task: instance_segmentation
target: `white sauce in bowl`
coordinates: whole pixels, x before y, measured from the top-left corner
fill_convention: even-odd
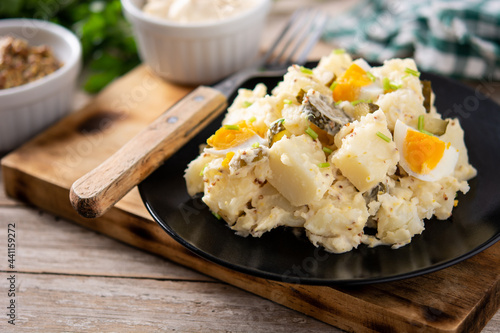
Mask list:
[[[261,1],[257,0],[147,0],[143,8],[143,10],[146,14],[172,21],[183,23],[198,23],[218,21],[235,16],[253,7]]]

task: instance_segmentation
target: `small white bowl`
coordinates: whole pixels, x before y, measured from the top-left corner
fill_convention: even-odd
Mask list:
[[[271,0],[257,0],[255,6],[237,15],[219,21],[200,23],[179,23],[146,14],[142,10],[145,0],[121,0],[125,17],[131,22],[138,46],[139,54],[143,62],[147,64],[158,76],[176,83],[193,85],[204,84],[211,84],[249,65],[256,56],[259,50],[260,39],[266,18],[271,6]]]
[[[58,25],[45,21],[29,19],[6,19],[0,21],[0,36],[8,36],[25,39],[30,46],[46,45],[50,47],[57,59],[63,63],[62,67],[50,74],[38,80],[19,86],[0,90],[0,151],[5,152],[15,148],[56,121],[71,110],[72,99],[75,89],[76,82],[81,68],[81,46],[79,41],[73,33]]]

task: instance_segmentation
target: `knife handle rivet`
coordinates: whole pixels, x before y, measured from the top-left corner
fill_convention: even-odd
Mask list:
[[[203,95],[197,95],[193,97],[193,100],[197,102],[203,101],[205,99]]]
[[[167,123],[172,123],[170,124],[175,123],[178,121],[178,117],[174,116],[172,116],[167,119]]]

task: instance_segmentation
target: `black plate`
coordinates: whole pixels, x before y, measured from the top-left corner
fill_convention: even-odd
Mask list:
[[[500,107],[478,91],[488,92],[485,88],[473,90],[454,81],[431,74],[422,74],[422,79],[431,80],[436,97],[436,105],[439,111],[448,117],[458,117],[465,132],[465,139],[469,152],[470,162],[478,169],[478,175],[469,182],[471,188],[468,194],[459,196],[460,204],[454,209],[452,217],[446,221],[432,220],[426,221],[424,233],[414,237],[410,244],[396,250],[383,246],[372,248],[362,245],[350,252],[343,254],[331,254],[314,247],[308,240],[294,234],[285,228],[279,228],[265,234],[260,238],[238,236],[221,220],[216,219],[198,197],[191,199],[187,193],[183,173],[188,163],[198,155],[198,146],[219,128],[223,115],[217,119],[173,156],[161,167],[139,185],[141,196],[151,215],[170,236],[195,253],[211,261],[238,271],[257,276],[280,281],[305,284],[362,284],[392,281],[417,276],[450,266],[474,255],[500,240]],[[264,82],[270,90],[282,77],[270,78],[255,78],[246,82],[243,87],[253,89],[257,83]]]

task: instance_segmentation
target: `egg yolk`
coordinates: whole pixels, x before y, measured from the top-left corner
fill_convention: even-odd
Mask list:
[[[412,130],[408,130],[404,140],[403,155],[411,170],[419,174],[426,174],[435,168],[444,155],[445,147],[447,145],[436,137]]]
[[[226,149],[237,146],[248,140],[257,133],[247,125],[245,121],[242,121],[235,125],[229,126],[224,126],[217,130],[214,135],[207,139],[207,144],[208,144],[216,149],[221,150]]]
[[[361,87],[371,84],[372,82],[367,75],[366,71],[362,69],[359,65],[353,63],[350,66],[342,76],[337,79],[335,88],[333,90],[333,97],[335,101],[349,101],[351,102],[357,100],[361,89]]]
[[[233,152],[228,152],[225,157],[221,164],[224,167],[228,167],[230,162],[234,156],[236,154]]]

